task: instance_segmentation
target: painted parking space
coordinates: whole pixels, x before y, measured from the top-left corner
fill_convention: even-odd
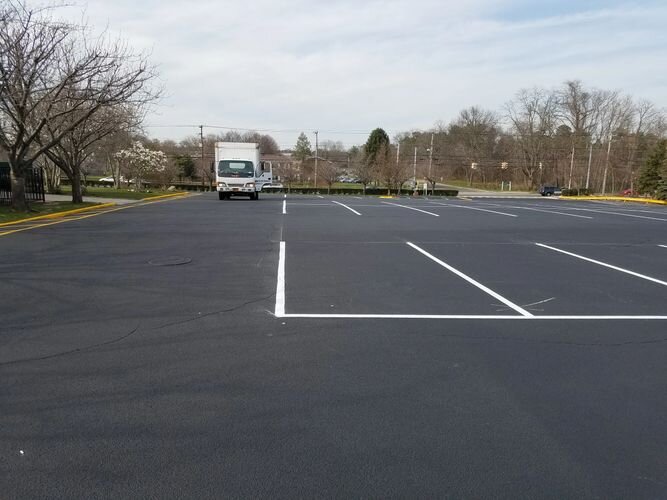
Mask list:
[[[573,207],[530,201],[526,203],[514,200],[474,201],[468,206],[457,200],[399,198],[391,200],[356,200],[348,205],[373,216],[347,223],[338,217],[321,221],[320,214],[329,212],[327,205],[320,203],[286,221],[286,260],[284,297],[287,317],[336,317],[454,319],[503,317],[558,319],[667,320],[667,283],[664,279],[665,260],[659,242],[630,245],[637,237],[651,240],[650,226],[657,218],[635,221],[632,233],[614,234],[612,221],[625,229],[628,221],[621,215],[602,213],[579,203]],[[400,249],[405,245],[421,251],[422,263]],[[300,208],[307,206],[307,200],[299,200]],[[581,215],[580,211],[590,211],[592,215]]]

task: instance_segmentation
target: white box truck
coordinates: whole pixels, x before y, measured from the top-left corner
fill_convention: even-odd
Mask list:
[[[255,143],[216,142],[215,147],[215,161],[213,166],[215,171],[217,189],[220,200],[228,199],[233,195],[249,196],[253,200],[259,199],[259,194],[265,185],[270,185],[272,181],[272,171],[270,162],[261,162],[259,144]]]

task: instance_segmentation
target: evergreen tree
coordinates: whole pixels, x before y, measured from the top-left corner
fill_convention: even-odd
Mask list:
[[[641,168],[637,184],[640,193],[654,195],[657,190],[664,174],[665,166],[667,162],[667,140],[661,140],[652,151],[643,167]]]
[[[364,147],[364,152],[365,150],[367,160],[369,164],[376,164],[376,155],[381,150],[388,154],[390,142],[388,135],[382,128],[376,128],[371,133]]]
[[[656,194],[656,198],[660,200],[666,200],[667,202],[667,171],[663,176],[658,186]]]
[[[191,156],[187,154],[183,155],[176,155],[175,162],[179,169],[179,176],[187,178],[191,178],[195,175],[196,166],[195,162]]]
[[[305,133],[301,132],[297,140],[297,142],[294,148],[293,157],[298,160],[303,161],[309,157],[313,154],[312,150],[311,145]]]

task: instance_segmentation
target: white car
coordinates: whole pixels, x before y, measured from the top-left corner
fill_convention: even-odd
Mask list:
[[[111,182],[111,183],[115,182],[115,179],[112,177],[106,177],[99,179],[98,183],[99,182]],[[126,181],[126,179],[122,176],[121,175],[120,180],[121,183],[125,183]],[[129,182],[134,184],[134,180],[130,180]]]

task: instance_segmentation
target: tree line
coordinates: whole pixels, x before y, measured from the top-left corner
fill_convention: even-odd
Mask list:
[[[497,184],[510,181],[529,190],[545,184],[605,193],[628,189],[652,195],[652,184],[643,182],[643,173],[651,156],[661,144],[667,130],[666,112],[647,100],[634,99],[619,92],[589,88],[579,81],[569,81],[554,89],[535,88],[521,90],[497,112],[474,106],[461,110],[456,118],[449,123],[438,122],[432,129],[400,132],[391,141],[383,129],[373,130],[364,146],[351,148],[321,147],[319,156],[328,155],[329,162],[325,162],[323,181],[329,181],[342,171],[352,173],[362,184],[379,183],[391,189],[399,189],[414,178],[427,180],[433,189],[440,182],[455,179],[464,180],[468,183]],[[294,156],[305,163],[308,177],[312,176],[312,162],[306,161],[315,153],[303,133],[294,148]]]

